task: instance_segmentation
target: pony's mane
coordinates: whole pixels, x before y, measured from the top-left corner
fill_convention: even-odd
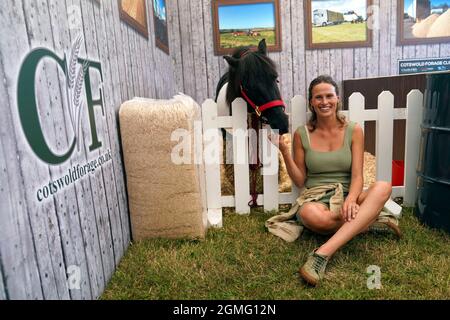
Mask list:
[[[227,103],[231,106],[232,101],[236,98],[240,96],[240,85],[244,84],[258,83],[269,87],[278,76],[275,63],[266,55],[254,50],[250,47],[242,47],[237,49],[233,52],[232,57],[240,60],[237,68],[229,66],[228,87],[226,98]]]

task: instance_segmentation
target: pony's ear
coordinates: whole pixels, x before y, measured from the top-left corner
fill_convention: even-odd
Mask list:
[[[258,47],[258,52],[264,55],[268,54],[267,53],[267,48],[265,39],[263,39],[259,42]]]
[[[238,67],[239,61],[239,60],[229,56],[224,56],[223,58],[226,60],[229,65],[230,66],[236,68]]]

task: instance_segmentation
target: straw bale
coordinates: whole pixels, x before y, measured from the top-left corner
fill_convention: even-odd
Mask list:
[[[184,129],[191,133],[190,137],[192,149],[194,145],[194,136],[193,132],[194,122],[200,119],[200,108],[189,96],[178,95],[170,100],[157,100],[138,98],[123,103],[120,109],[119,116],[128,194],[133,239],[138,240],[157,237],[166,238],[204,238],[206,230],[206,201],[204,183],[204,171],[201,165],[196,165],[191,157],[191,164],[183,164],[179,165],[172,162],[171,154],[173,147],[177,145],[180,141],[171,141],[171,133],[177,129]]]
[[[440,15],[436,14],[432,14],[426,18],[421,21],[414,24],[412,28],[412,32],[415,37],[424,38],[422,37],[427,37],[428,31],[429,33],[430,28]]]
[[[439,16],[434,22],[430,28],[427,34],[427,37],[450,37],[450,10],[447,10],[447,11]]]

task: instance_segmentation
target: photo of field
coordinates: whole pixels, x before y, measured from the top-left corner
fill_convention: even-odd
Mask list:
[[[332,25],[324,27],[312,27],[312,40],[314,44],[322,43],[339,42],[367,41],[366,26],[366,22],[355,24],[345,23],[337,25]]]
[[[403,38],[406,39],[426,38],[441,37],[450,37],[450,10],[448,10],[450,6],[450,0],[404,0],[403,17]]]
[[[363,41],[367,40],[367,0],[319,0],[313,0],[311,3],[311,23],[312,43],[314,44]]]
[[[265,39],[268,46],[275,44],[275,29],[253,29],[252,31],[256,33],[255,35],[247,35],[248,30],[237,30],[233,32],[229,31],[221,32],[220,35],[220,46],[223,48],[233,48],[241,46],[257,45],[261,39]]]
[[[219,39],[220,47],[225,49],[258,44],[260,40],[265,39],[267,46],[274,46],[276,43],[275,16],[275,9],[273,3],[256,3],[254,4],[224,5],[220,5],[218,9],[219,25],[219,31],[220,37]]]

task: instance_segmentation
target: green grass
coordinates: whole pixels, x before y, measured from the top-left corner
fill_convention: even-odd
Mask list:
[[[257,31],[261,34],[258,36],[251,36],[243,35],[234,37],[231,33],[224,33],[220,34],[220,46],[223,48],[233,48],[241,46],[257,46],[260,40],[265,39],[267,46],[275,45],[275,31],[274,30],[270,31]]]
[[[154,239],[132,244],[123,259],[101,299],[448,299],[450,295],[450,236],[442,231],[432,230],[420,224],[409,210],[405,210],[400,224],[405,237],[399,241],[390,235],[366,234],[356,237],[336,254],[328,266],[325,280],[316,288],[307,287],[298,277],[297,271],[308,253],[328,238],[305,231],[295,243],[287,243],[267,232],[264,227],[264,222],[272,214],[253,211],[250,216],[241,216],[231,213],[224,214],[224,229],[209,229],[205,240],[199,241]],[[368,290],[366,269],[370,264],[381,267],[381,289]]]
[[[338,25],[334,25],[322,27],[312,27],[312,41],[314,44],[334,42],[341,42],[366,41],[366,22],[362,23],[358,23],[354,24],[346,23]]]

